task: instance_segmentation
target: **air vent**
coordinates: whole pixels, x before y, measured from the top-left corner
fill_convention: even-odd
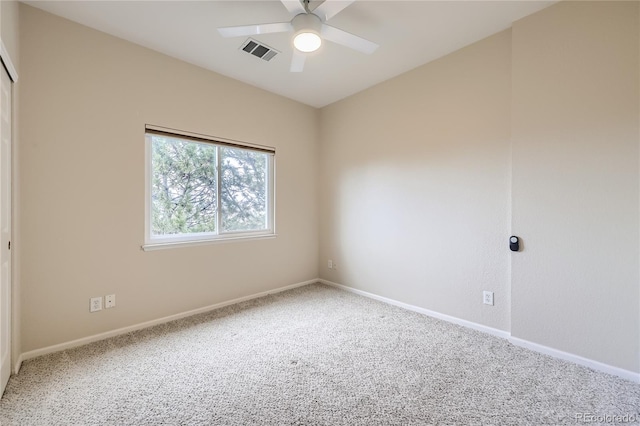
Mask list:
[[[266,61],[269,61],[279,53],[278,51],[264,44],[253,39],[249,38],[241,45],[240,49],[248,53]]]

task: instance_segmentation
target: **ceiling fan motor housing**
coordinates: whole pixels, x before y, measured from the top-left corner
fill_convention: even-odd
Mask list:
[[[322,25],[322,21],[319,17],[312,13],[303,13],[305,14],[300,14],[294,17],[291,23],[293,27],[295,35],[296,35],[302,32],[312,32],[320,35]]]

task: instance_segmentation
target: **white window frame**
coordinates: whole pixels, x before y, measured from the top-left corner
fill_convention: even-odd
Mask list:
[[[146,125],[145,130],[145,230],[144,243],[142,247],[143,251],[226,242],[271,238],[276,238],[275,227],[275,148],[204,135],[156,126]],[[152,138],[153,134],[163,134],[169,137],[200,143],[207,143],[216,147],[217,170],[220,170],[220,162],[219,147],[227,147],[264,152],[267,156],[267,206],[266,229],[255,231],[241,231],[227,232],[221,231],[221,198],[217,197],[216,232],[182,234],[158,236],[154,236],[152,232],[151,208],[152,200]],[[221,182],[218,176],[216,180],[219,195]]]

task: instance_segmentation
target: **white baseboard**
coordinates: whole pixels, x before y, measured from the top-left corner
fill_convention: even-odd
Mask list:
[[[576,355],[517,338],[511,336],[510,332],[489,327],[479,324],[405,303],[329,281],[322,279],[318,279],[321,283],[376,300],[429,316],[489,334],[506,339],[513,344],[540,353],[556,358],[575,363],[599,371],[620,377],[633,382],[640,383],[640,374]]]
[[[318,278],[282,287],[226,301],[196,309],[137,324],[78,339],[22,353],[19,357],[14,367],[14,374],[17,374],[23,361],[40,356],[69,349],[142,329],[210,311],[242,302],[289,290],[318,282]]]
[[[20,354],[14,365],[14,367],[12,373],[13,374],[18,374],[20,370],[23,360],[23,354]]]
[[[535,343],[522,339],[514,337],[509,337],[510,343],[524,348],[556,358],[564,360],[596,370],[620,377],[627,380],[637,383],[640,383],[640,373],[637,373],[617,367],[606,364],[593,360]]]

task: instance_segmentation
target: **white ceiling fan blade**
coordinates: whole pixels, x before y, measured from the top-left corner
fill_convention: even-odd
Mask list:
[[[282,4],[286,7],[289,12],[294,15],[297,15],[301,13],[306,13],[305,9],[303,5],[300,0],[281,0]]]
[[[316,8],[313,13],[320,17],[323,21],[327,21],[347,7],[356,0],[326,0]]]
[[[301,52],[297,51],[297,49],[293,49],[293,53],[291,65],[290,70],[290,72],[302,72],[304,67],[304,64],[306,59],[306,55]]]
[[[273,33],[289,32],[293,30],[290,22],[283,22],[281,23],[257,24],[251,25],[226,27],[218,28],[219,33],[226,38],[234,37],[255,35]]]
[[[324,24],[322,25],[321,34],[322,38],[358,51],[367,54],[373,53],[379,46],[378,44],[334,27]]]

